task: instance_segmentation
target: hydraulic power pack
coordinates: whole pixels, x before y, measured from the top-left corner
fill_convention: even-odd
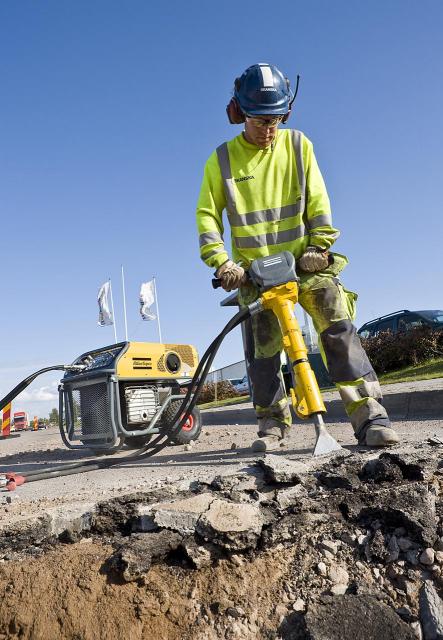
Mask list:
[[[194,374],[198,364],[198,356],[195,348],[190,345],[137,342],[123,342],[84,353],[73,362],[74,369],[66,372],[59,386],[59,410],[60,428],[64,432],[69,447],[85,446],[99,452],[125,444],[128,448],[139,448],[148,443],[153,434],[158,433],[175,415],[183,399],[183,393]],[[174,438],[177,443],[184,444],[197,438],[201,430],[201,420],[198,408],[194,408],[183,428]],[[79,371],[75,371],[75,365],[79,365]]]

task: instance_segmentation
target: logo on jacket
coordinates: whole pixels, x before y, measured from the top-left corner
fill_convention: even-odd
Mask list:
[[[234,180],[236,183],[252,179],[254,179],[254,176],[252,175],[248,175],[250,176],[246,176],[238,178],[234,178]]]

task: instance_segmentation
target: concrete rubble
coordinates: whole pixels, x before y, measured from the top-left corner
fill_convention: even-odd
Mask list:
[[[148,583],[152,566],[160,564],[183,567],[187,572],[208,570],[228,561],[231,573],[246,571],[255,558],[266,557],[271,564],[275,556],[284,566],[278,600],[267,619],[247,612],[246,603],[216,603],[195,616],[192,638],[267,638],[292,640],[399,639],[443,639],[443,467],[441,447],[424,443],[412,448],[403,447],[389,452],[340,453],[327,459],[295,461],[282,454],[265,455],[236,475],[218,475],[210,482],[195,482],[186,489],[172,486],[111,499],[63,517],[42,515],[26,550],[23,540],[30,527],[26,522],[13,555],[7,530],[0,534],[0,553],[4,561],[60,541],[73,543],[83,536],[104,537],[114,548],[106,568],[125,582]]]
[[[420,597],[419,601],[420,609],[420,620],[423,630],[424,640],[441,640],[443,637],[443,602],[439,596],[433,584],[430,580],[426,580],[420,591]]]

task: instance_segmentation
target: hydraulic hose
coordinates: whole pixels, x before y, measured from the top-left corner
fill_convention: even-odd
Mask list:
[[[55,365],[53,366],[47,367],[39,370],[26,378],[17,385],[0,401],[0,412],[8,404],[28,386],[39,376],[44,373],[55,370],[61,370],[66,371],[67,369],[71,369],[76,368],[75,366],[59,365]]]
[[[85,461],[73,462],[55,467],[49,467],[20,474],[12,473],[4,473],[6,489],[12,490],[24,483],[107,468],[147,457],[151,457],[169,445],[174,436],[180,431],[194,408],[203,385],[219,348],[227,334],[249,317],[251,311],[246,307],[233,316],[220,333],[212,342],[205,352],[197,367],[185,397],[174,417],[158,436],[138,450],[129,455],[98,461],[94,459]],[[37,371],[17,385],[7,396],[0,401],[0,410],[13,399],[38,376],[46,372],[59,369],[63,370],[72,369],[73,366],[58,365]]]

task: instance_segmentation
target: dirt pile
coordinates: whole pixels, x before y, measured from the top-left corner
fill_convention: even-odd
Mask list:
[[[325,462],[317,460],[295,462],[281,455],[268,455],[236,476],[218,476],[208,483],[194,483],[186,493],[170,485],[167,489],[135,494],[100,503],[82,528],[68,528],[59,535],[33,537],[31,543],[16,549],[10,536],[0,540],[3,561],[0,567],[0,638],[91,640],[97,638],[218,639],[317,640],[443,638],[443,500],[441,495],[443,478],[442,447],[423,444],[414,448],[376,454],[340,454]]]

